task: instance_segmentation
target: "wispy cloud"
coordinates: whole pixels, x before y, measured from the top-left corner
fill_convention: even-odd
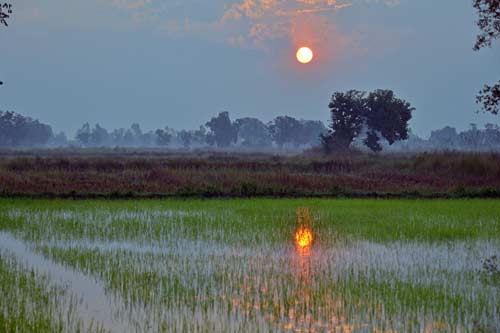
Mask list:
[[[320,42],[325,36],[334,34],[335,26],[331,17],[333,12],[352,6],[350,2],[338,0],[244,0],[231,6],[223,13],[218,21],[219,25],[239,32],[235,44],[242,45],[253,45],[264,48],[267,43],[274,40],[287,38],[294,43],[309,43]],[[235,42],[234,36],[230,36],[229,41]]]
[[[205,37],[224,41],[234,46],[250,47],[249,46],[263,47],[276,40],[281,39],[288,40],[293,43],[324,43],[339,42],[335,21],[335,13],[352,6],[370,3],[381,3],[388,6],[393,6],[399,4],[399,0],[241,0],[224,7],[220,0],[212,2],[213,7],[221,9],[219,15],[204,20],[196,19],[199,6],[191,4],[187,5],[193,0],[171,1],[166,5],[164,1],[154,0],[108,0],[113,6],[135,12],[135,17],[148,18],[150,22],[159,23],[162,29],[171,35],[177,36],[183,34],[200,35]]]

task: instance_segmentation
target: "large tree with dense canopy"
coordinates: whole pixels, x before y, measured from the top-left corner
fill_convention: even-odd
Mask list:
[[[500,38],[500,0],[474,0],[473,5],[478,12],[479,18],[477,24],[480,30],[476,42],[474,46],[474,50],[478,51],[485,47],[491,47],[492,43],[497,39]],[[500,111],[500,81],[495,84],[491,85],[486,84],[477,96],[477,103],[481,105],[484,111],[497,115]]]

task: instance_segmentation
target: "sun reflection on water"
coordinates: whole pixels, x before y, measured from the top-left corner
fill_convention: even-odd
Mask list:
[[[312,246],[313,239],[312,224],[312,219],[308,208],[297,208],[297,219],[298,229],[296,230],[295,237],[296,243],[299,248],[304,248]]]

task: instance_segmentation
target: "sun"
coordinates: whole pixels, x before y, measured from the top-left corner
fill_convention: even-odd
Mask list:
[[[300,63],[305,64],[311,62],[314,56],[313,51],[308,47],[303,47],[299,48],[296,54],[297,59]]]

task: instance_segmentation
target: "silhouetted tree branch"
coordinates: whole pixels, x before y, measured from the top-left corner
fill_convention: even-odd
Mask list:
[[[8,3],[0,3],[0,25],[3,25],[7,27],[8,25],[7,19],[9,19],[11,14],[12,14],[12,5]]]
[[[8,25],[7,19],[9,19],[11,14],[12,14],[12,5],[8,3],[0,3],[0,26],[3,26],[7,27]],[[4,82],[0,81],[0,85],[3,85],[3,83]]]
[[[500,80],[498,83],[492,86],[486,84],[480,92],[476,99],[477,103],[482,105],[483,109],[487,112],[494,114],[498,114],[500,110],[499,106],[500,104]]]
[[[490,47],[493,41],[500,38],[500,0],[474,0],[473,6],[478,11],[479,17],[477,24],[481,32],[478,36],[473,50],[478,51],[484,47]],[[494,114],[498,114],[500,110],[500,81],[493,85],[485,85],[484,87],[479,93],[476,100],[478,104],[481,104],[484,111]]]

